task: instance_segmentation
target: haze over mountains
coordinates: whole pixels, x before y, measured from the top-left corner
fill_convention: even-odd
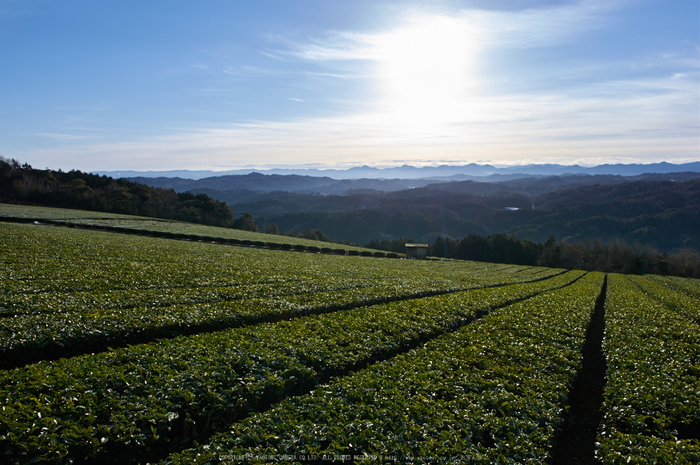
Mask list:
[[[118,178],[149,177],[147,178],[166,177],[188,179],[198,179],[230,175],[243,175],[255,172],[266,174],[314,176],[315,177],[328,177],[334,179],[409,179],[453,177],[457,180],[476,178],[483,180],[503,180],[497,176],[520,177],[527,175],[541,176],[571,174],[608,174],[624,176],[631,176],[649,173],[667,173],[687,171],[700,172],[700,162],[677,164],[663,162],[652,164],[607,164],[590,167],[575,165],[541,164],[498,167],[487,164],[447,165],[416,167],[408,165],[388,168],[379,168],[364,166],[342,169],[285,168],[271,169],[243,169],[220,171],[202,170],[198,171],[182,170],[160,171],[102,171],[98,173]]]
[[[691,246],[700,249],[700,162],[681,165],[662,163],[651,165],[604,165],[588,168],[578,166],[538,165],[498,168],[487,165],[446,166],[417,168],[408,166],[386,169],[362,167],[345,170],[282,170],[213,176],[198,178],[133,176],[127,179],[156,187],[172,188],[179,192],[205,193],[213,198],[227,203],[235,214],[246,212],[255,216],[260,226],[273,223],[284,233],[319,228],[332,239],[364,244],[370,241],[406,237],[431,243],[439,236],[460,238],[473,233],[484,235],[499,232],[543,243],[551,233],[559,239],[575,242],[590,239],[622,239],[630,243],[643,243],[668,252]],[[312,176],[307,173],[318,173],[325,176]],[[337,179],[343,172],[346,179]]]

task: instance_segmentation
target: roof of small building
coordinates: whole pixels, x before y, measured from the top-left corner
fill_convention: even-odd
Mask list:
[[[417,248],[426,248],[430,246],[428,244],[418,243],[406,243],[405,245],[406,247]]]

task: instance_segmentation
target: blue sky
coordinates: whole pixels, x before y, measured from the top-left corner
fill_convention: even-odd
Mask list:
[[[340,168],[361,165],[379,166],[490,163],[495,165],[542,163],[575,164],[681,162],[700,161],[700,0],[502,0],[426,1],[298,0],[202,1],[0,0],[0,155],[44,168],[85,171],[264,168],[298,166]]]

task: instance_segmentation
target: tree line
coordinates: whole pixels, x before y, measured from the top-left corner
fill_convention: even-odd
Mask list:
[[[230,209],[225,203],[213,199],[205,194],[193,194],[189,192],[176,193],[173,189],[156,188],[122,179],[117,179],[73,170],[68,172],[36,169],[25,163],[21,165],[17,160],[10,160],[0,157],[0,202],[67,208],[135,215],[184,221],[217,226],[232,227],[237,226]],[[241,226],[247,226],[246,222],[239,222]]]
[[[253,215],[244,212],[235,217],[226,203],[214,199],[205,194],[195,194],[188,192],[177,193],[172,189],[157,188],[130,181],[73,170],[68,172],[34,169],[30,164],[20,164],[17,160],[0,157],[0,202],[76,209],[134,215],[175,220],[277,235],[281,234],[276,224],[265,223],[260,230]],[[288,233],[292,236],[327,242],[332,242],[319,228]]]
[[[551,234],[544,244],[499,233],[495,233],[488,236],[471,234],[460,240],[447,237],[437,237],[435,241],[428,249],[428,255],[434,257],[511,264],[634,274],[657,274],[696,278],[700,278],[700,253],[690,247],[673,254],[660,253],[652,247],[640,244],[627,244],[624,240],[613,239],[605,243],[598,239],[572,243],[558,240]],[[405,243],[414,241],[406,237],[393,240],[367,242],[366,247],[401,253],[405,253]]]

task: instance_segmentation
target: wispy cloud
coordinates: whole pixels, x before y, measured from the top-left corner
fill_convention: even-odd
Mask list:
[[[80,140],[89,139],[90,136],[71,134],[59,133],[35,133],[34,136],[50,139],[57,140],[65,140],[69,141],[74,140]]]
[[[302,59],[319,61],[354,60],[374,60],[380,58],[378,46],[381,42],[382,34],[373,34],[336,31],[332,31],[326,36],[322,38],[314,39],[309,42],[301,43],[290,43],[290,49],[288,53]]]
[[[603,2],[591,0],[568,5],[553,7],[512,11],[495,11],[466,9],[452,15],[442,17],[472,32],[472,39],[478,41],[481,46],[527,48],[558,44],[566,40],[573,40],[580,32],[604,27],[609,23],[608,14],[626,5],[630,1],[611,0]],[[384,44],[394,36],[402,34],[402,26],[392,31],[373,33],[363,33],[348,31],[332,31],[323,36],[303,42],[296,42],[287,41],[288,50],[276,55],[290,54],[302,59],[320,61],[359,60],[380,60],[384,58]],[[410,27],[418,21],[423,21],[431,16],[436,18],[442,15],[424,13],[405,19],[404,27]]]
[[[644,92],[649,82],[614,82],[599,85],[597,95],[577,96],[555,94],[492,97],[475,100],[471,107],[447,124],[442,122],[426,126],[397,125],[392,113],[366,112],[332,118],[302,118],[285,121],[261,121],[210,128],[178,128],[164,135],[127,143],[74,145],[33,152],[30,156],[53,157],[52,166],[61,166],[61,161],[69,156],[84,169],[124,169],[138,165],[145,169],[235,167],[250,166],[252,160],[260,160],[259,164],[274,165],[322,162],[327,165],[345,165],[357,160],[370,164],[395,164],[397,159],[419,163],[439,159],[447,163],[489,162],[518,164],[526,160],[542,162],[591,164],[613,162],[682,162],[700,159],[700,149],[697,135],[700,129],[697,119],[688,121],[687,113],[700,105],[694,82],[667,78],[657,84],[668,88],[668,92]],[[106,167],[105,159],[115,160]]]
[[[207,87],[205,88],[194,88],[190,91],[196,94],[207,95],[218,95],[231,92],[231,88],[217,87]]]
[[[480,32],[480,37],[486,45],[503,47],[528,48],[545,46],[573,40],[582,32],[606,27],[610,21],[610,14],[630,3],[629,1],[609,0],[610,1],[588,0],[566,5],[546,8],[528,9],[517,11],[506,11],[463,10],[462,17],[464,21],[475,24]]]

